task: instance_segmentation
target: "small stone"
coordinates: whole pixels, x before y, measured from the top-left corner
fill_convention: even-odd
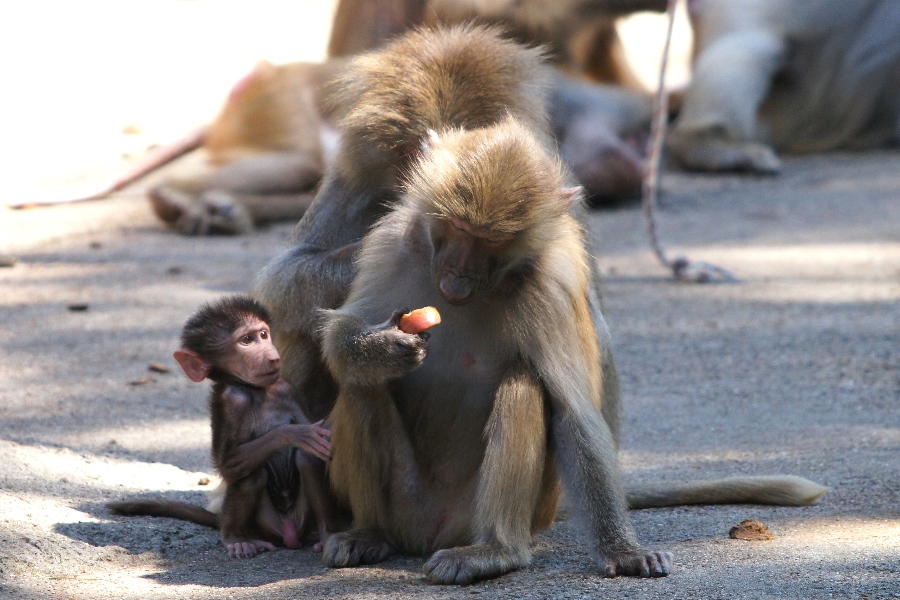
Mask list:
[[[210,479],[205,477],[203,478],[202,478],[198,481],[198,485],[203,486],[209,485],[210,481]]]
[[[743,521],[736,526],[732,527],[729,533],[729,537],[733,539],[739,539],[747,541],[767,541],[776,539],[767,526],[759,521],[749,519]]]
[[[148,370],[159,373],[167,373],[171,370],[166,366],[160,363],[154,362],[148,363]]]
[[[88,304],[76,303],[67,305],[67,310],[74,312],[84,312],[88,310],[89,306]]]

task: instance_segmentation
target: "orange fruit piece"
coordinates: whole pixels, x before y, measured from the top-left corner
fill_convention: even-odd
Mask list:
[[[441,322],[441,317],[437,309],[430,306],[414,310],[402,316],[400,320],[399,327],[403,332],[410,334],[417,334],[425,331]]]

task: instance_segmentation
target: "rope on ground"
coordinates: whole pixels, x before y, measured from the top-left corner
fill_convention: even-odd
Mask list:
[[[668,95],[665,91],[665,76],[674,22],[675,10],[678,0],[669,0],[667,10],[668,25],[661,63],[657,92],[654,107],[649,145],[650,149],[646,164],[642,187],[642,206],[647,222],[651,246],[659,261],[666,267],[671,269],[676,280],[685,282],[704,283],[716,281],[734,281],[738,280],[729,271],[708,263],[691,261],[685,256],[670,258],[661,243],[658,235],[656,214],[661,175],[660,170],[661,159],[668,118]]]

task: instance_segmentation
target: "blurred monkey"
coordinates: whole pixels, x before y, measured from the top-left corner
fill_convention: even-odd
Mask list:
[[[750,0],[736,3],[729,0],[689,0],[690,15],[695,34],[695,54],[692,79],[684,97],[682,110],[669,136],[668,149],[675,162],[688,170],[778,173],[781,163],[775,151],[803,153],[845,149],[864,149],[900,142],[900,4],[894,0],[860,0],[852,3],[839,0]]]

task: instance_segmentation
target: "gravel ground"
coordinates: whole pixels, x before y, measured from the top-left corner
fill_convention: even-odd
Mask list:
[[[622,462],[628,480],[697,478],[743,474],[793,473],[833,487],[817,506],[801,508],[743,506],[658,509],[631,513],[643,543],[675,553],[677,567],[667,579],[600,579],[572,521],[562,521],[535,539],[533,565],[497,579],[461,588],[434,587],[422,578],[422,557],[395,557],[375,568],[328,570],[310,549],[276,552],[245,561],[229,560],[214,531],[172,520],[113,517],[102,506],[108,500],[145,494],[203,502],[211,471],[205,385],[190,384],[171,359],[182,321],[203,301],[250,288],[256,271],[284,246],[292,226],[281,224],[242,238],[183,238],[159,227],[138,186],[106,201],[23,211],[0,210],[0,253],[18,260],[0,274],[0,597],[84,599],[179,598],[588,598],[900,598],[900,201],[900,153],[788,158],[784,174],[775,178],[717,177],[670,174],[664,180],[663,235],[673,248],[733,270],[741,282],[703,286],[672,283],[655,263],[647,247],[640,210],[634,205],[593,213],[609,321],[624,388],[625,426]],[[728,539],[728,529],[748,517],[766,523],[778,539],[760,543]],[[151,372],[149,363],[163,363],[171,372]]]

